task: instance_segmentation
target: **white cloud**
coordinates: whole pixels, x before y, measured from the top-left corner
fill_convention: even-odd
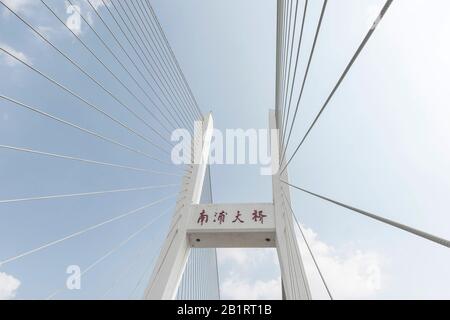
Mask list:
[[[29,11],[37,2],[32,0],[3,0],[4,4],[8,6],[11,10],[16,11],[14,12],[28,13]],[[8,14],[9,10],[5,9],[4,13]]]
[[[109,4],[109,0],[104,0],[104,2],[101,0],[90,0],[91,3],[96,10],[104,6],[104,4]]]
[[[20,281],[12,276],[5,273],[0,272],[0,300],[9,300],[14,298],[18,289],[20,286]]]
[[[244,266],[248,265],[248,260],[249,262],[250,257],[246,251],[242,249],[236,249],[230,250],[232,249],[221,250],[219,249],[220,254],[218,255],[218,259],[220,264],[224,264],[230,261],[240,266]]]
[[[384,277],[382,273],[380,256],[376,253],[344,248],[339,250],[319,240],[317,234],[310,229],[304,228],[305,233],[312,250],[330,289],[335,299],[361,299],[373,297],[382,287]],[[275,250],[257,249],[222,249],[217,251],[222,276],[221,287],[221,294],[224,299],[281,299],[281,282],[279,276],[278,256]],[[309,280],[312,293],[314,299],[327,299],[328,297],[319,277],[314,264],[300,235],[299,242],[307,275]]]
[[[234,276],[226,279],[221,285],[221,290],[222,298],[226,299],[241,300],[275,300],[280,299],[281,293],[281,279],[275,279],[266,281],[262,281],[258,280],[255,282],[247,281],[242,279],[238,276]]]
[[[272,299],[281,299],[281,282],[279,275],[276,271],[278,267],[278,260],[276,251],[268,249],[218,249],[218,256],[221,272],[224,271],[225,276],[221,282],[221,297],[224,299],[230,299],[234,300],[243,299],[257,300]]]
[[[341,299],[361,299],[373,297],[382,287],[382,278],[381,259],[379,255],[373,252],[364,252],[360,250],[346,249],[338,250],[331,246],[319,240],[317,235],[312,229],[304,228],[305,235],[313,253],[334,298]],[[301,252],[303,253],[305,268],[309,279],[315,279],[309,283],[314,297],[315,293],[318,298],[327,298],[327,297],[319,278],[314,264],[301,237],[302,236],[298,236]]]
[[[16,50],[13,48],[5,44],[1,43],[0,42],[0,47],[27,63],[32,64],[30,59],[29,59],[27,55],[20,51]],[[6,65],[11,67],[21,63],[16,60],[3,52],[2,52],[0,60],[0,62]]]

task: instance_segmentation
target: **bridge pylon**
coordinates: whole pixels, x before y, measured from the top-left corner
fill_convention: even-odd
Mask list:
[[[312,299],[295,232],[293,217],[289,210],[290,206],[289,192],[284,192],[280,179],[288,181],[287,170],[280,174],[278,161],[279,157],[279,138],[277,130],[275,134],[271,134],[271,154],[273,170],[273,199],[272,203],[210,204],[199,204],[207,169],[211,142],[213,131],[213,117],[210,113],[203,119],[202,128],[194,139],[194,143],[200,143],[201,150],[199,159],[189,166],[188,170],[183,179],[183,187],[180,193],[170,227],[144,296],[145,299],[162,299],[166,300],[175,299],[188,259],[191,248],[276,248],[280,264],[283,298],[290,300],[301,300]],[[277,129],[275,116],[275,112],[270,110],[269,119],[270,129]]]

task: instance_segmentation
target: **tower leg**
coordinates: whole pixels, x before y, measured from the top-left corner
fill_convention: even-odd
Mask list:
[[[155,300],[174,300],[190,253],[190,247],[186,231],[188,223],[189,211],[192,204],[197,204],[200,202],[207,165],[213,128],[213,123],[212,116],[209,114],[204,121],[202,129],[200,133],[201,147],[199,162],[191,165],[189,170],[183,180],[183,190],[180,194],[177,205],[177,209],[172,220],[171,226],[152,274],[150,282],[145,292],[144,299]],[[195,140],[200,137],[194,137]]]
[[[279,159],[279,138],[277,133],[276,137],[270,136],[276,141],[271,141],[272,148],[271,153],[273,165],[277,167],[273,169],[278,173],[273,175],[273,199],[275,211],[276,231],[276,244],[280,265],[283,288],[284,298],[288,300],[311,300],[311,295],[300,252],[294,228],[294,223],[292,215],[289,210],[290,202],[289,192],[283,193],[283,187],[280,178],[288,182],[287,170],[280,176],[280,172],[277,159]],[[275,112],[271,110],[269,122],[271,129],[277,129]]]

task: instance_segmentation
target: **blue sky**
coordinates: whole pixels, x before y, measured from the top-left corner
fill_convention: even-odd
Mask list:
[[[450,5],[444,0],[396,0],[289,169],[291,182],[335,199],[450,239],[449,199],[450,181],[450,138],[447,82],[450,69],[450,25],[445,15]],[[267,128],[269,109],[274,108],[275,36],[275,0],[218,1],[192,0],[153,0],[153,5],[203,112],[212,111],[216,128]],[[311,240],[335,298],[449,298],[448,250],[292,190],[294,207]],[[177,187],[162,190],[132,192],[118,195],[0,205],[0,260],[177,192]],[[160,176],[55,160],[0,149],[0,199],[7,199],[26,196],[78,192],[177,183],[178,177]],[[382,6],[384,1],[335,0],[329,2],[294,133],[290,153],[315,116]],[[64,285],[67,264],[87,266],[172,202],[167,202],[142,213],[5,266],[0,271],[20,280],[16,298],[44,298]],[[98,160],[168,171],[173,169],[49,121],[1,100],[0,119],[0,143]],[[0,57],[1,93],[141,149],[157,154],[158,150],[99,115],[22,66],[6,59]],[[32,65],[46,72],[157,141],[157,137],[36,37],[13,15],[2,12],[0,16],[0,44],[23,54]],[[273,251],[236,250],[220,252],[223,297],[235,298],[236,286],[253,298],[279,297],[279,278]],[[139,106],[74,39],[70,33],[37,1],[14,1],[16,9],[86,68],[162,130]],[[214,202],[271,202],[271,177],[259,176],[259,166],[218,166],[211,168]],[[81,292],[62,292],[60,298],[93,298],[101,296],[111,285],[111,281],[154,235],[160,242],[165,228],[153,227],[152,232],[141,235],[90,273]],[[299,73],[303,74],[322,1],[310,1]],[[131,293],[147,265],[145,258],[157,251],[156,246],[147,248],[148,255],[140,258],[127,280],[120,282],[109,296],[125,298],[123,293]],[[81,37],[98,51],[120,76],[128,77],[82,25]],[[318,298],[327,297],[306,253],[305,264],[311,275],[312,294]],[[60,0],[46,1],[64,17],[65,9]],[[255,274],[252,267],[266,265]],[[167,225],[170,216],[161,219]],[[94,17],[94,26],[101,26]]]

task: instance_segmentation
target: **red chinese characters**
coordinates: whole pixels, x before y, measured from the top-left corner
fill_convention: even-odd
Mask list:
[[[203,226],[204,223],[208,223],[208,216],[205,211],[204,209],[201,213],[200,211],[200,215],[197,221],[197,224],[201,224]]]
[[[240,223],[244,223],[244,222],[240,217],[243,215],[239,212],[241,211],[237,211],[236,216],[235,214],[235,219],[231,222],[234,223],[238,222]]]
[[[264,220],[267,216],[262,210],[258,210],[254,209],[253,212],[241,213],[240,209],[236,211],[233,217],[234,219],[229,221],[233,224],[256,223],[264,224]],[[223,210],[219,212],[214,212],[212,223],[218,224],[219,225],[226,224],[226,220],[228,213]],[[197,221],[197,224],[200,224],[201,226],[205,225],[209,223],[209,215],[204,208],[199,214]]]
[[[268,216],[266,215],[265,214],[264,216],[263,211],[254,210],[252,214],[252,220],[255,222],[261,222],[259,223],[264,224],[264,218]]]
[[[218,222],[219,224],[223,224],[225,221],[225,216],[229,214],[227,213],[226,212],[222,210],[220,213],[217,213],[216,211],[215,215],[214,222]]]

